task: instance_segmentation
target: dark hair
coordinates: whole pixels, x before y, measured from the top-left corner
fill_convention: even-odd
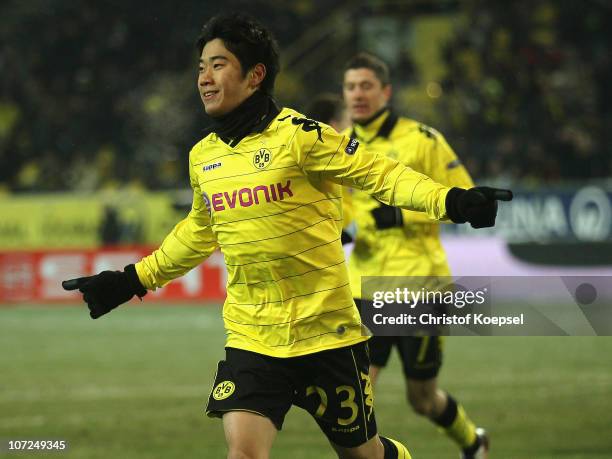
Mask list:
[[[314,98],[314,99],[308,106],[305,114],[310,118],[324,123],[329,124],[334,120],[341,118],[342,112],[344,108],[344,103],[341,97],[332,93],[324,93]]]
[[[346,64],[344,70],[345,72],[351,69],[366,68],[372,70],[384,87],[390,83],[390,76],[389,69],[386,63],[379,58],[372,54],[362,52],[351,58]]]
[[[251,17],[240,13],[230,13],[228,14],[220,14],[213,17],[203,26],[201,34],[197,42],[197,47],[200,54],[207,43],[217,38],[221,39],[228,50],[236,56],[242,67],[243,76],[259,62],[266,67],[266,75],[260,86],[262,92],[269,94],[273,93],[274,82],[280,68],[278,46],[270,31],[258,21]]]

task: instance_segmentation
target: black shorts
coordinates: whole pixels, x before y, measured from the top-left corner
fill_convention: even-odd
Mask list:
[[[424,380],[431,379],[437,377],[442,364],[444,337],[440,336],[425,336],[421,337],[413,336],[402,336],[398,337],[384,336],[374,336],[368,341],[370,352],[371,364],[380,367],[386,366],[388,360],[393,347],[397,347],[402,363],[404,375],[409,379]]]
[[[299,406],[311,414],[330,441],[342,447],[357,447],[376,435],[377,431],[373,405],[373,392],[369,377],[368,344],[364,342],[350,346],[292,358],[277,358],[233,348],[226,348],[226,360],[219,362],[215,379],[206,410],[208,417],[220,417],[228,411],[250,411],[269,418],[279,430],[291,405]]]

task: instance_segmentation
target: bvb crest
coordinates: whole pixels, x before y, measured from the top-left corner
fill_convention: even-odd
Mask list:
[[[272,160],[272,155],[271,151],[265,148],[261,148],[254,153],[253,158],[253,164],[256,169],[262,170],[268,167]]]

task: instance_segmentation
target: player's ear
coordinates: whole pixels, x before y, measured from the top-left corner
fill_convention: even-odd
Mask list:
[[[387,102],[389,101],[392,95],[392,86],[391,84],[387,84],[387,85],[383,87],[383,93],[385,97]]]
[[[249,82],[249,86],[253,88],[258,87],[262,83],[265,78],[266,74],[266,68],[264,64],[258,63],[250,70],[248,74]]]

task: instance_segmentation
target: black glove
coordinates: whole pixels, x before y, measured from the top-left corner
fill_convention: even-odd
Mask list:
[[[90,311],[90,318],[95,319],[109,312],[118,306],[128,301],[136,294],[140,299],[145,296],[147,292],[140,282],[134,264],[125,266],[124,271],[104,271],[96,275],[67,280],[62,282],[62,287],[66,290],[73,290],[78,289],[83,295],[83,299],[87,304]]]
[[[386,229],[396,227],[403,227],[403,218],[402,213],[400,208],[391,206],[381,203],[380,206],[372,210],[371,213],[375,221],[377,229]]]
[[[497,213],[497,201],[511,201],[513,197],[511,190],[506,190],[487,187],[477,187],[467,190],[454,187],[448,193],[445,201],[448,218],[455,223],[464,223],[469,222],[473,228],[481,228],[494,226]]]

